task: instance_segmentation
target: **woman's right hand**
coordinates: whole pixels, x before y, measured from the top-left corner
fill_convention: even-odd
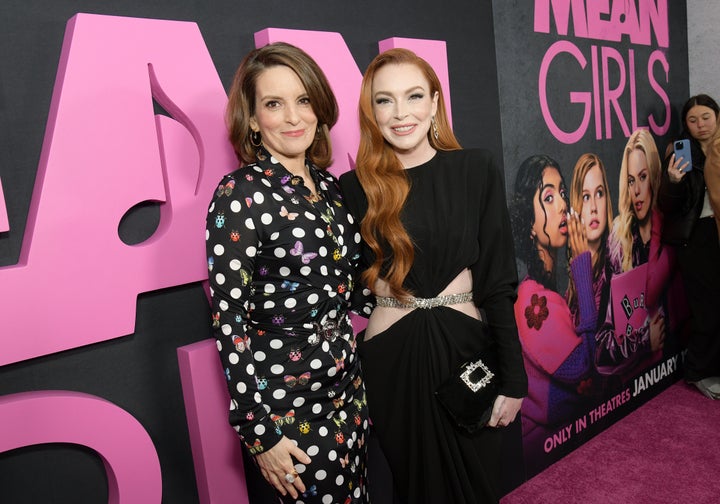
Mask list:
[[[289,492],[293,499],[298,498],[298,492],[305,492],[306,488],[301,478],[296,472],[293,461],[293,457],[303,464],[309,464],[311,461],[310,457],[302,450],[296,446],[294,442],[283,436],[280,442],[267,451],[255,455],[256,461],[264,478],[284,496]],[[291,483],[286,480],[287,474],[294,475],[294,481]]]
[[[671,156],[670,161],[668,168],[668,174],[670,182],[677,183],[681,181],[686,174],[685,170],[690,162],[679,159],[681,160],[676,159],[674,152]]]

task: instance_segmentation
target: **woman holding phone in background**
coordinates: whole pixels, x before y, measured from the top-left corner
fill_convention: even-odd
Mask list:
[[[720,109],[714,99],[703,94],[692,97],[684,104],[681,115],[683,128],[679,139],[687,139],[690,143],[691,160],[678,159],[674,152],[674,145],[669,146],[660,189],[659,205],[665,215],[666,224],[662,239],[667,243],[677,245],[677,255],[691,313],[691,327],[685,359],[685,379],[693,384],[706,396],[712,399],[720,399],[720,246],[718,242],[718,232],[708,194],[704,174],[706,158],[717,130],[718,116]]]

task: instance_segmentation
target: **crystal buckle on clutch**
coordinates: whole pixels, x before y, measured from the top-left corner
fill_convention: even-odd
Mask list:
[[[494,376],[494,375],[484,363],[479,358],[476,362],[468,363],[464,371],[460,376],[463,381],[472,392],[476,392],[482,388],[488,385]],[[479,369],[485,374],[481,379],[474,381],[471,375],[478,369]]]

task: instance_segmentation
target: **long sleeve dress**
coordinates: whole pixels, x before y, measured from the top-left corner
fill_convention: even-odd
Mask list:
[[[462,503],[495,502],[498,498],[501,431],[486,428],[473,435],[464,434],[453,423],[434,396],[434,391],[461,364],[473,356],[481,322],[447,305],[430,309],[414,309],[384,331],[359,345],[373,426],[392,472],[397,493],[408,503]],[[465,268],[472,270],[474,303],[485,311],[492,336],[497,344],[500,364],[501,394],[511,397],[524,397],[527,391],[527,384],[513,311],[517,276],[502,172],[494,165],[488,152],[477,150],[440,151],[427,163],[405,170],[412,186],[400,219],[414,242],[414,262],[403,285],[417,297],[434,298]],[[350,171],[341,177],[341,185],[351,211],[360,221],[367,211],[367,200],[355,173]],[[368,247],[363,247],[364,264],[372,264],[374,258]]]
[[[266,152],[261,152],[256,163],[241,168],[223,178],[212,200],[207,218],[206,241],[215,335],[231,398],[230,421],[253,456],[271,449],[284,435],[298,444],[313,460],[308,466],[295,465],[308,490],[298,499],[305,503],[344,502],[367,503],[365,487],[368,413],[354,335],[348,316],[355,280],[360,238],[358,227],[344,204],[335,178],[306,162],[321,199],[313,203],[309,189]],[[358,304],[359,311],[368,308]],[[284,502],[293,502],[287,495]]]

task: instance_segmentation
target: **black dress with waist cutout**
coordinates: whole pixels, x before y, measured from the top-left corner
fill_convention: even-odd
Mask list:
[[[473,503],[498,501],[501,459],[499,429],[486,428],[471,435],[458,429],[434,397],[434,391],[461,364],[473,356],[480,325],[479,321],[451,307],[442,306],[431,309],[417,309],[410,312],[390,327],[359,346],[373,426],[392,471],[397,492],[408,503]],[[527,383],[513,310],[516,295],[517,275],[502,172],[494,164],[490,154],[483,150],[438,151],[430,161],[406,170],[412,187],[400,218],[414,243],[414,263],[403,285],[417,297],[434,298],[465,268],[472,270],[474,302],[486,312],[491,334],[497,345],[500,363],[501,394],[511,397],[524,397],[527,393]],[[347,172],[340,180],[347,205],[359,222],[364,216],[368,207],[365,194],[354,172]],[[363,246],[363,264],[372,264],[374,256],[367,246]]]

